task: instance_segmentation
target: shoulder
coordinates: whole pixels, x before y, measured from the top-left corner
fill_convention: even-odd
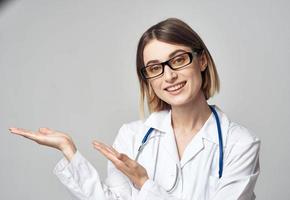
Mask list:
[[[165,120],[168,120],[168,117],[170,113],[168,110],[164,110],[162,111],[152,112],[148,117],[142,120],[136,120],[123,124],[120,129],[121,134],[125,134],[128,136],[133,136],[140,137],[144,136],[148,129],[152,127],[155,129],[162,129],[162,126],[165,122]]]
[[[122,124],[118,131],[117,135],[116,135],[114,143],[123,143],[129,145],[129,143],[130,143],[135,140],[136,134],[137,136],[140,131],[140,130],[143,125],[143,121],[141,120],[137,120],[133,121]]]
[[[227,144],[230,145],[247,145],[256,143],[260,143],[260,140],[253,130],[239,123],[230,121],[228,129],[228,133]]]
[[[156,113],[152,113],[147,119],[143,120],[136,120],[125,123],[120,127],[118,132],[113,143],[113,147],[117,149],[120,152],[126,153],[128,155],[134,157],[135,153],[136,148],[137,149],[146,133],[150,127],[146,124],[146,121],[156,115]]]
[[[128,138],[129,137],[135,137],[140,134],[143,130],[146,130],[146,127],[144,123],[144,120],[136,120],[132,121],[125,123],[120,127],[118,135],[122,135]]]
[[[155,121],[156,121],[155,117],[160,117],[161,114],[162,116],[162,112],[153,112],[146,118],[142,120],[141,119],[137,120],[130,121],[125,123],[120,127],[117,135],[116,140],[126,140],[126,142],[138,142],[144,136],[150,127],[151,126],[148,126],[147,122],[152,120]]]
[[[220,115],[221,119],[221,123],[223,131],[223,140],[225,140],[226,146],[235,145],[244,145],[256,143],[260,143],[260,140],[254,131],[248,127],[243,125],[240,123],[233,121],[227,114],[226,115],[222,109],[216,106],[217,110]]]
[[[222,123],[224,128],[223,138],[225,143],[224,146],[225,147],[224,152],[224,156],[226,164],[227,167],[232,166],[232,169],[237,170],[241,167],[249,166],[246,170],[258,169],[259,167],[258,165],[259,153],[261,145],[261,141],[253,130],[237,122],[231,120],[225,113],[221,112],[222,119]]]

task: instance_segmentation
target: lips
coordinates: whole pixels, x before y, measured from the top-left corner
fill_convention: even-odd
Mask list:
[[[183,82],[178,83],[171,86],[166,87],[164,90],[171,92],[176,91],[183,87],[184,87],[184,86],[186,82],[187,81],[183,81]]]

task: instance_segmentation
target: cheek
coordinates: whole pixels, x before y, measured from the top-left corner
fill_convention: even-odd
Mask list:
[[[153,80],[150,82],[150,86],[153,91],[156,95],[160,97],[160,95],[162,91],[162,83],[160,81],[156,80]]]
[[[159,85],[157,81],[152,81],[151,80],[150,85],[153,91],[157,91],[159,87]]]
[[[187,74],[186,72],[186,78],[189,80],[194,81],[192,82],[197,83],[201,81],[201,70],[200,72],[197,68],[193,68],[195,69],[191,69]]]
[[[187,81],[188,85],[187,89],[190,91],[187,91],[191,94],[195,93],[199,90],[201,89],[202,82],[202,78],[201,73],[197,70],[192,70],[189,72],[184,76]]]

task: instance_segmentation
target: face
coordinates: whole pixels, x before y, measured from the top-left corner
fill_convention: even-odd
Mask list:
[[[201,55],[203,56],[197,57],[193,56],[193,60],[192,63],[181,69],[176,70],[172,70],[168,65],[165,65],[164,74],[152,79],[148,79],[150,85],[155,93],[159,98],[172,106],[181,106],[193,102],[199,95],[203,95],[201,88],[202,82],[201,71],[205,70],[207,64],[205,55]],[[156,40],[153,40],[145,46],[143,54],[144,58],[144,63],[146,66],[148,62],[152,60],[159,60],[154,63],[158,63],[166,61],[175,56],[184,53],[180,51],[171,57],[168,56],[173,52],[180,49],[186,52],[191,52],[190,48],[186,46],[170,44]]]

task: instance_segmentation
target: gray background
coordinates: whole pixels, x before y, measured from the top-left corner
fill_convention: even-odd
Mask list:
[[[143,32],[152,25],[169,17],[176,17],[185,21],[201,36],[215,60],[221,80],[221,92],[208,102],[216,104],[233,120],[253,130],[262,141],[261,156],[261,173],[256,186],[257,199],[287,199],[290,195],[289,185],[290,151],[289,142],[290,122],[289,56],[290,52],[289,1],[214,1],[110,1],[58,0],[51,1],[27,0],[2,3],[0,9],[0,166],[0,199],[18,199],[33,200],[70,199],[71,195],[52,173],[54,166],[62,156],[60,152],[37,144],[24,138],[9,134],[8,128],[14,126],[35,130],[41,127],[48,127],[69,133],[73,138],[78,148],[86,158],[90,160],[104,178],[106,174],[106,159],[93,149],[91,143],[94,138],[111,144],[119,128],[123,123],[138,119],[138,104],[139,90],[135,68],[135,59],[137,43]]]

